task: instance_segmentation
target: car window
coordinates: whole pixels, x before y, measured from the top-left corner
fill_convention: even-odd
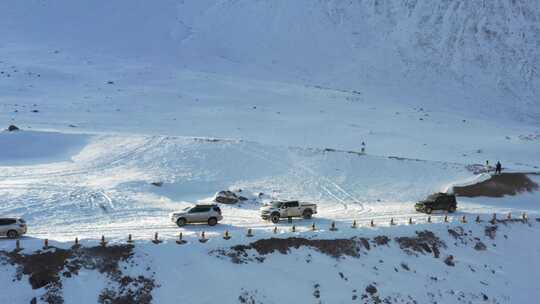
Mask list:
[[[0,225],[8,225],[15,224],[16,222],[16,220],[14,219],[0,219]]]
[[[210,211],[210,207],[206,207],[198,206],[199,207],[195,207],[190,210],[190,213],[195,213],[206,212]]]
[[[433,194],[429,195],[426,199],[427,201],[431,201],[435,202],[439,196],[439,194]]]
[[[215,206],[214,205],[213,210],[219,213],[221,213],[221,211],[219,207]]]
[[[287,206],[290,207],[298,207],[299,205],[300,204],[296,201],[292,202],[287,202]]]

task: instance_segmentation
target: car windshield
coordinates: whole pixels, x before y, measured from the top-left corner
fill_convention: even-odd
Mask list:
[[[26,223],[24,219],[19,219],[19,222],[22,223]]]
[[[280,208],[283,203],[281,202],[272,202],[272,207],[276,208]]]
[[[433,194],[429,195],[426,199],[426,201],[434,201],[441,195],[439,194]]]

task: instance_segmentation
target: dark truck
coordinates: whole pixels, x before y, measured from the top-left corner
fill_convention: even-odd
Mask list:
[[[457,205],[456,197],[454,194],[440,193],[436,193],[431,195],[430,195],[424,200],[417,202],[415,206],[416,211],[423,212],[430,214],[435,210],[443,210],[447,211],[451,213],[456,211]]]

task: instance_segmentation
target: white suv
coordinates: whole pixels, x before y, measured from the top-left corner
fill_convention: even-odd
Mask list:
[[[210,226],[215,226],[219,221],[223,219],[221,213],[221,209],[215,204],[198,204],[194,206],[186,208],[180,212],[170,213],[170,219],[180,227],[184,226],[188,223],[206,223]]]
[[[26,233],[27,232],[27,228],[26,223],[23,219],[9,218],[0,218],[0,236],[6,236],[9,238],[16,238]]]

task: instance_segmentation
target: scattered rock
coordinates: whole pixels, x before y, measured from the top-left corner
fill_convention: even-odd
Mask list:
[[[367,286],[365,290],[368,294],[373,295],[376,293],[377,293],[377,288],[371,284]]]
[[[65,249],[51,247],[47,250],[39,250],[31,254],[22,254],[18,252],[10,252],[0,251],[0,258],[4,257],[8,262],[16,267],[15,279],[20,280],[27,277],[32,289],[39,289],[44,288],[45,292],[40,298],[40,302],[53,303],[64,303],[61,276],[66,278],[77,276],[81,269],[90,270],[96,270],[106,275],[112,284],[104,289],[99,296],[99,303],[139,303],[150,304],[152,299],[151,293],[155,286],[154,280],[141,275],[134,277],[123,275],[120,265],[129,262],[133,255],[133,245],[117,245],[104,247],[100,246],[87,248]],[[36,303],[37,299],[30,302]]]
[[[242,201],[246,201],[248,199],[244,197],[233,192],[229,190],[219,191],[215,196],[214,201],[219,203],[226,204],[235,204]]]
[[[397,237],[395,240],[406,253],[410,254],[414,254],[414,252],[418,252],[424,254],[429,253],[433,253],[434,257],[438,258],[440,254],[439,247],[447,247],[432,231],[424,230],[426,231],[416,231],[417,237]]]
[[[487,247],[483,242],[479,241],[475,244],[474,248],[475,250],[480,251],[484,251],[488,248]]]
[[[7,131],[11,132],[15,131],[19,131],[20,130],[17,126],[13,125],[10,125],[7,129]]]
[[[157,182],[153,182],[150,184],[157,187],[161,187],[163,186],[163,182],[159,181]]]
[[[455,266],[454,258],[453,255],[449,255],[444,261],[445,264],[449,266]]]
[[[489,237],[490,239],[494,239],[496,236],[497,226],[489,226],[485,227],[485,235]]]

